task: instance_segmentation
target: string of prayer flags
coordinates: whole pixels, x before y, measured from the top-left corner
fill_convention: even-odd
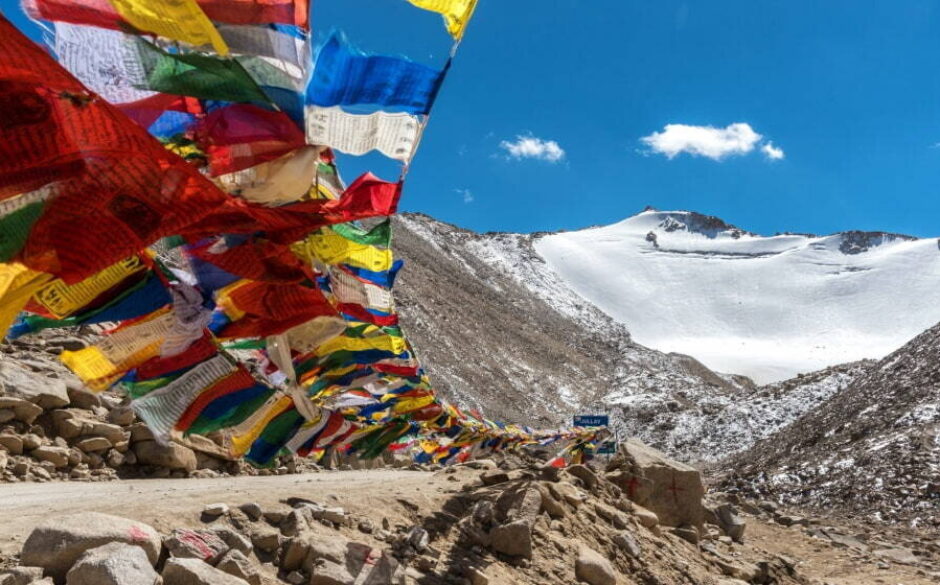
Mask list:
[[[478,0],[408,0],[411,4],[424,9],[442,14],[445,24],[447,30],[456,41],[460,41],[471,18],[476,7]]]
[[[276,23],[296,26],[306,30],[309,26],[309,0],[195,0],[210,21],[241,25],[264,24]],[[117,30],[126,30],[128,23],[110,0],[23,0],[23,7],[32,18],[53,21],[59,21]],[[149,0],[136,0],[142,4],[152,4]],[[162,0],[162,3],[173,3],[168,0]]]
[[[343,105],[372,105],[397,108],[405,112],[417,115],[427,114],[431,108],[447,69],[439,70],[398,57],[378,55],[369,55],[350,45],[343,34],[334,32],[319,51],[310,83],[307,89],[307,103],[323,107]]]

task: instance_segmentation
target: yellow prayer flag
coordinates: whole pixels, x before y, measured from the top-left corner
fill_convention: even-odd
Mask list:
[[[145,267],[138,256],[134,256],[119,262],[75,284],[70,285],[65,283],[62,279],[57,279],[42,287],[34,296],[35,301],[43,305],[55,317],[61,319],[69,316],[94,300],[100,295],[133,274],[142,271]]]
[[[407,348],[404,339],[388,335],[378,335],[380,336],[361,338],[354,338],[343,336],[339,336],[321,345],[317,348],[315,353],[320,356],[328,355],[337,351],[362,351],[375,350],[388,351],[397,354],[404,352]]]
[[[253,414],[250,418],[231,430],[230,443],[230,450],[234,456],[240,457],[247,453],[253,443],[262,433],[269,422],[284,412],[293,405],[293,400],[289,395],[273,396],[273,397]]]
[[[347,264],[375,272],[384,272],[390,270],[394,260],[391,250],[383,249],[370,245],[363,244],[350,240],[328,228],[324,228],[318,233],[311,234],[306,239],[291,246],[292,252],[307,263],[317,259],[324,264]]]
[[[171,39],[183,41],[195,45],[211,44],[218,54],[227,55],[229,50],[223,38],[195,0],[111,0],[118,13],[133,26],[141,30]]]
[[[446,29],[456,41],[461,39],[477,5],[477,0],[407,0],[412,4],[423,9],[439,13],[443,15]]]
[[[47,273],[34,271],[20,263],[0,263],[0,339],[6,334],[18,314],[35,292],[52,279],[52,275]]]

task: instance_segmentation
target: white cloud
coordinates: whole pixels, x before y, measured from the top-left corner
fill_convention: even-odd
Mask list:
[[[467,204],[474,202],[474,197],[472,193],[469,189],[455,189],[455,192],[461,195],[464,203]]]
[[[640,138],[654,153],[663,154],[671,159],[683,153],[709,158],[718,161],[730,156],[745,155],[753,151],[764,137],[746,123],[733,123],[724,128],[718,128],[711,126],[697,126],[681,124],[667,124],[662,131]],[[783,151],[768,142],[761,148],[770,159],[783,158]]]
[[[545,140],[532,136],[526,136],[520,135],[512,142],[504,140],[500,142],[500,147],[507,152],[509,157],[515,159],[531,158],[546,161],[552,163],[560,162],[565,156],[565,152],[555,140]]]
[[[761,150],[766,157],[770,160],[781,160],[785,158],[785,154],[782,148],[777,147],[770,141],[769,141],[762,145]]]

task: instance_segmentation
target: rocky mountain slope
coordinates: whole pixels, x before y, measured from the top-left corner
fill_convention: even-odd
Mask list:
[[[915,526],[940,526],[940,358],[940,324],[917,337],[900,349],[866,369],[841,391],[765,441],[723,463],[722,467],[736,470],[722,480],[725,487],[773,497],[785,503],[821,509],[835,509],[873,520],[895,521],[904,520]]]
[[[706,395],[740,392],[750,381],[714,373],[687,356],[668,355],[633,343],[626,328],[577,295],[547,267],[532,247],[533,236],[520,234],[476,234],[422,215],[406,214],[395,220],[395,250],[406,262],[394,289],[405,329],[437,388],[459,404],[483,408],[490,417],[539,425],[570,424],[570,416],[576,412],[616,410],[619,398],[648,394],[666,397],[678,392]]]
[[[763,237],[728,224],[720,219],[692,212],[648,210],[613,225],[537,237],[534,248],[564,283],[618,321],[625,324],[636,342],[662,351],[689,354],[714,370],[744,374],[761,383],[777,381],[838,364],[883,357],[940,320],[940,252],[937,240],[877,232],[845,232],[822,237],[792,234]]]
[[[691,357],[654,351],[633,341],[626,327],[578,295],[541,257],[535,249],[545,234],[476,233],[420,215],[406,214],[396,219],[395,248],[407,262],[395,287],[404,325],[438,388],[458,403],[482,408],[489,416],[544,425],[565,422],[575,412],[610,412],[614,426],[624,437],[635,436],[685,461],[714,461],[764,438],[842,389],[860,370],[861,364],[841,366],[760,388],[746,378],[715,373]]]

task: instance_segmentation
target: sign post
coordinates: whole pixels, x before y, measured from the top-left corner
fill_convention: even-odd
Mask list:
[[[603,414],[601,415],[575,415],[573,419],[574,426],[579,427],[609,427],[609,415]],[[598,444],[597,454],[611,455],[615,453],[616,447],[616,440],[608,440]]]

